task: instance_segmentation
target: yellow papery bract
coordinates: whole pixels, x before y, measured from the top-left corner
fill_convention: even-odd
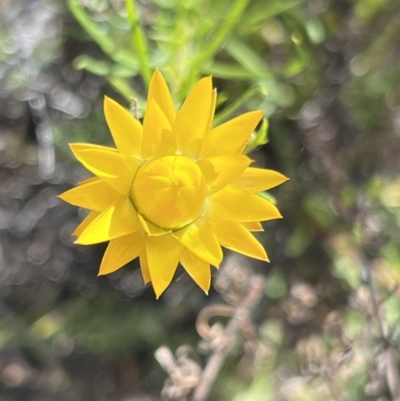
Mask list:
[[[232,185],[229,185],[210,197],[209,202],[208,214],[212,220],[221,221],[234,221],[239,222],[264,221],[281,218],[282,217],[277,208],[269,201],[257,195],[248,192]]]
[[[89,178],[79,182],[78,185],[79,186],[80,186],[91,183],[96,182],[100,182],[101,180],[100,178],[96,177],[93,177]]]
[[[177,267],[182,253],[183,247],[170,233],[161,237],[156,237],[150,236],[146,238],[146,252],[149,272],[152,284],[157,297],[158,298],[164,291],[171,282]]]
[[[211,194],[216,192],[231,182],[241,174],[252,161],[247,156],[240,154],[233,155],[226,155],[209,158],[199,161],[198,164],[201,168],[208,185]]]
[[[150,236],[159,236],[167,234],[171,232],[171,230],[166,230],[153,224],[148,221],[142,216],[138,213],[138,218],[141,225],[146,234]]]
[[[203,146],[200,154],[200,158],[205,158],[236,153],[241,149],[261,119],[264,113],[261,111],[255,111],[244,114],[225,123],[213,129],[205,136]]]
[[[173,155],[176,153],[177,149],[176,137],[172,131],[165,129],[161,132],[160,144],[158,148],[154,150],[154,158],[162,157],[166,156]]]
[[[151,80],[143,125],[119,104],[108,98],[104,99],[104,111],[116,148],[79,143],[70,145],[73,153],[82,164],[95,175],[59,197],[67,202],[92,211],[72,233],[78,237],[76,243],[85,245],[110,241],[100,266],[99,275],[112,273],[138,257],[144,282],[151,283],[158,298],[171,283],[179,263],[203,291],[208,292],[211,280],[211,266],[219,267],[223,258],[222,247],[264,261],[268,260],[265,250],[251,232],[263,230],[261,222],[282,217],[276,206],[256,193],[272,188],[284,182],[286,177],[274,171],[248,167],[253,162],[247,156],[240,154],[263,115],[262,111],[249,112],[212,129],[217,90],[213,90],[211,77],[204,78],[196,84],[177,113],[167,86],[160,72],[156,70]]]
[[[241,224],[248,230],[251,232],[260,232],[264,231],[264,230],[260,222],[242,222]]]
[[[144,159],[152,157],[156,153],[160,147],[162,143],[162,135],[165,130],[171,130],[170,124],[168,120],[158,104],[156,103],[154,99],[151,99],[148,106],[146,113],[144,117],[143,126],[142,156]]]
[[[68,191],[59,196],[63,200],[75,206],[100,212],[112,205],[112,204],[122,195],[118,192],[106,182],[101,180],[96,180],[94,181],[88,181],[79,185],[79,186]]]
[[[256,168],[248,168],[232,183],[235,185],[250,192],[256,193],[268,190],[282,184],[289,179],[281,174],[275,171]]]
[[[102,275],[109,274],[117,270],[139,256],[145,249],[144,240],[144,236],[141,232],[137,232],[111,240],[103,257],[98,275]]]
[[[78,160],[90,171],[98,177],[107,182],[119,192],[124,195],[128,194],[132,183],[132,179],[137,169],[139,164],[136,159],[130,159],[116,152],[100,149],[81,149],[76,147],[75,144],[71,144],[70,146]]]
[[[104,102],[104,109],[106,120],[116,145],[120,153],[129,156],[133,156],[137,157],[140,156],[141,148],[140,146],[142,137],[142,126],[130,113],[117,103],[106,96]]]
[[[174,120],[176,115],[172,99],[169,91],[165,81],[158,69],[156,69],[151,80],[149,89],[148,100],[148,105],[152,99],[156,102],[168,120],[171,125]]]
[[[151,282],[151,279],[149,271],[147,259],[146,250],[144,250],[139,256],[140,265],[141,269],[142,276],[145,284]]]
[[[76,158],[80,161],[79,157],[79,153],[80,151],[93,150],[99,150],[108,151],[114,153],[118,153],[118,150],[116,149],[104,146],[91,144],[81,143],[70,143],[69,145],[74,154]]]
[[[89,215],[85,217],[85,218],[75,229],[71,235],[75,236],[79,236],[100,214],[100,212],[98,212],[92,211]]]
[[[180,261],[182,265],[195,282],[198,284],[201,289],[207,293],[209,289],[211,281],[211,276],[210,265],[206,262],[195,255],[186,248],[182,251],[182,254]]]
[[[223,256],[220,245],[210,224],[206,219],[199,219],[186,228],[172,234],[180,241],[180,242],[194,254],[208,263],[216,267],[219,267]]]
[[[206,77],[199,81],[192,90],[180,109],[172,126],[177,138],[178,151],[187,156],[196,158],[199,154],[201,149],[204,137],[209,128],[211,116],[214,112],[213,107],[215,107],[214,95],[212,89],[212,84],[211,77]]]
[[[234,222],[221,221],[213,224],[213,227],[217,237],[222,246],[232,250],[257,259],[268,261],[267,255],[263,247],[247,229],[243,227],[240,223]]]
[[[136,211],[128,198],[122,197],[111,206],[100,214],[81,234],[76,241],[77,244],[86,245],[94,244],[103,242],[129,234],[140,230],[141,228]]]
[[[210,109],[208,122],[207,124],[207,128],[204,136],[211,130],[214,116],[216,106],[217,94],[217,90],[215,89],[213,89],[211,95],[211,105]]]

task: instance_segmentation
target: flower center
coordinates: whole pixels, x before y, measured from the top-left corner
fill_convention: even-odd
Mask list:
[[[149,162],[140,168],[133,183],[131,191],[131,198],[138,210],[140,214],[153,224],[163,228],[175,230],[183,227],[197,219],[202,211],[206,196],[207,186],[201,170],[195,162],[189,158],[184,156],[166,156]]]

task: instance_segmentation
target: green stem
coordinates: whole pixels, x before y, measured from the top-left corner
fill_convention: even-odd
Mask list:
[[[68,5],[70,10],[76,19],[86,31],[96,42],[106,54],[112,54],[115,49],[115,47],[111,40],[107,37],[87,15],[81,6],[77,2],[76,0],[68,0]]]
[[[76,0],[68,0],[69,9],[76,19],[84,29],[99,46],[103,51],[106,54],[114,61],[130,69],[135,73],[138,69],[138,64],[132,52],[128,52],[115,46],[113,42],[105,33],[103,29],[88,16],[81,5],[80,6]]]
[[[139,22],[136,6],[134,0],[126,0],[126,4],[128,15],[128,20],[131,26],[132,38],[133,43],[136,50],[142,76],[148,88],[150,81],[151,77],[151,73],[149,60],[148,53],[148,47],[146,37],[142,28]]]
[[[193,60],[193,66],[192,70],[194,75],[199,72],[202,68],[205,65],[212,59],[217,52],[222,46],[231,33],[234,27],[240,20],[246,8],[249,3],[249,0],[237,0],[226,17],[217,29],[210,42],[211,43],[206,44],[205,49],[200,55]]]
[[[256,86],[247,90],[242,96],[227,107],[214,118],[214,126],[216,126],[227,120],[233,113],[243,105],[252,97],[257,94],[261,94],[265,96],[265,92],[260,86]]]

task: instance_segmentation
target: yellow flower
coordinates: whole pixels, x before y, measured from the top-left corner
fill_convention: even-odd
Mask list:
[[[171,282],[179,262],[205,292],[209,290],[211,278],[210,265],[218,268],[223,258],[221,246],[257,259],[268,260],[265,250],[250,232],[262,230],[260,222],[282,217],[273,203],[256,194],[283,183],[288,178],[274,171],[248,167],[253,161],[241,153],[248,139],[263,115],[262,111],[249,112],[212,129],[216,94],[212,87],[211,77],[202,78],[194,87],[178,112],[175,112],[170,93],[160,71],[155,71],[150,85],[147,109],[144,116],[143,125],[117,103],[106,97],[104,103],[105,116],[117,149],[89,144],[71,144],[72,151],[78,160],[96,176],[59,196],[66,202],[92,211],[73,233],[78,237],[75,243],[85,245],[110,241],[100,267],[99,275],[112,273],[139,256],[142,275],[145,283],[151,282],[158,298]]]

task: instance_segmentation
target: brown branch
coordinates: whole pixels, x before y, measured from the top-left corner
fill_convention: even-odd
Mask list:
[[[393,401],[400,401],[400,379],[397,366],[398,364],[398,357],[397,352],[391,342],[391,334],[385,334],[384,321],[381,310],[381,304],[378,299],[377,290],[371,266],[368,261],[364,260],[364,268],[367,275],[367,281],[369,285],[372,303],[372,309],[373,317],[378,325],[381,337],[385,347],[385,379]]]
[[[263,293],[264,277],[260,275],[256,275],[251,278],[250,286],[250,291],[241,304],[237,307],[233,316],[227,325],[222,335],[229,340],[234,339],[237,333],[241,330],[243,326],[249,319],[250,312],[259,302]],[[205,401],[209,394],[212,386],[217,376],[226,357],[227,356],[223,346],[221,346],[214,350],[207,363],[202,373],[200,381],[194,391],[192,401]]]
[[[386,379],[389,390],[392,396],[393,401],[400,401],[400,384],[398,370],[397,368],[398,360],[396,349],[390,344],[386,351]]]

